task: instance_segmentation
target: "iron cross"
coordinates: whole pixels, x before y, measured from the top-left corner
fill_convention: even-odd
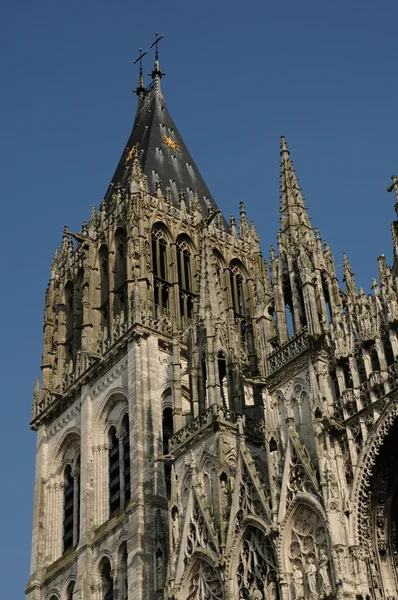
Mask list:
[[[156,38],[155,40],[150,47],[151,48],[156,45],[155,60],[158,60],[158,44],[160,40],[165,36],[163,35],[159,36],[158,32],[156,32]]]
[[[142,76],[142,60],[144,56],[148,53],[147,51],[143,52],[142,51],[141,47],[139,50],[140,55],[139,56],[134,62],[133,64],[135,65],[139,60],[140,62],[140,76]]]

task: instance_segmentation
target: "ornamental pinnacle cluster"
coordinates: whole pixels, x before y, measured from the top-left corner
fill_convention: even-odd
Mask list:
[[[31,568],[26,600],[390,600],[398,598],[398,285],[398,220],[392,224],[394,264],[389,267],[384,256],[379,257],[379,281],[374,280],[371,295],[357,288],[348,258],[344,256],[343,283],[338,281],[331,248],[312,227],[284,137],[281,141],[281,220],[277,250],[272,249],[268,265],[262,257],[258,235],[241,202],[239,222],[223,218],[168,111],[162,94],[157,42],[151,86],[145,88],[142,67],[137,91],[138,105],[133,129],[104,199],[77,234],[65,228],[61,248],[55,252],[45,302],[42,380],[35,384],[31,428],[37,432],[37,450]],[[398,211],[398,183],[395,177],[392,186]]]

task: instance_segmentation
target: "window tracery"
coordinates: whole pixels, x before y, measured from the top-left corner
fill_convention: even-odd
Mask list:
[[[240,548],[239,557],[239,562],[237,570],[237,586],[240,599],[271,600],[276,600],[279,596],[277,584],[277,570],[275,552],[272,544],[268,537],[259,529],[250,526],[246,532]]]
[[[191,576],[188,591],[187,600],[223,600],[224,596],[222,585],[218,574],[213,566],[204,561],[198,560],[195,565],[193,572]]]
[[[330,595],[332,591],[330,572],[330,564],[327,535],[324,523],[319,514],[307,505],[299,505],[295,511],[290,528],[290,538],[288,550],[293,596],[296,600],[303,598],[324,598]]]

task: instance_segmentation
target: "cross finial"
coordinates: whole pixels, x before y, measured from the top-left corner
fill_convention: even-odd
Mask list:
[[[140,66],[138,87],[134,91],[140,99],[145,92],[144,80],[143,75],[142,61],[143,57],[147,54],[147,51],[143,52],[141,48],[139,50],[139,54],[138,58],[134,61],[134,65],[139,61]]]
[[[144,56],[149,52],[146,51],[142,52],[142,51],[141,47],[139,50],[139,55],[137,59],[135,60],[133,64],[136,64],[139,60],[140,66],[140,78],[143,77],[142,60]]]
[[[150,47],[151,48],[154,46],[156,46],[155,53],[155,60],[157,61],[159,57],[158,48],[159,41],[165,36],[163,35],[159,36],[158,32],[156,32],[156,38],[155,40]]]

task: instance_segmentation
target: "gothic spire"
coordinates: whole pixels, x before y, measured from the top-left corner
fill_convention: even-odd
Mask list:
[[[301,191],[286,142],[285,138],[282,134],[281,139],[281,203],[281,226],[282,242],[289,242],[298,245],[304,237],[308,237],[308,233],[312,233],[310,221]]]
[[[357,290],[354,277],[354,273],[351,266],[345,251],[343,255],[344,256],[343,263],[343,280],[346,284],[347,292],[350,293],[356,294]]]

